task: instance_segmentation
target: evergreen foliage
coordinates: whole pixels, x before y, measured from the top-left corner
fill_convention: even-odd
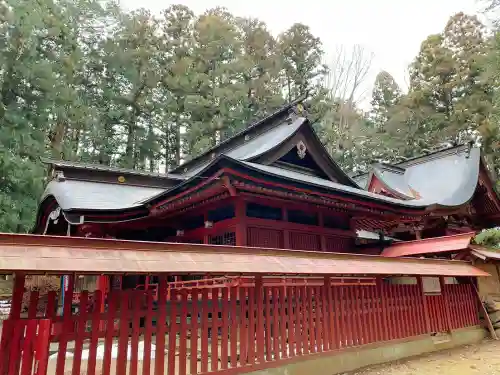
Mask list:
[[[388,72],[379,72],[374,86],[371,111],[366,113],[359,109],[357,90],[369,69],[369,59],[358,46],[349,54],[340,50],[335,64],[323,64],[323,45],[306,24],[295,24],[275,37],[259,19],[236,17],[223,8],[212,9],[198,15],[184,5],[172,5],[156,16],[143,9],[127,13],[112,1],[82,0],[7,0],[0,3],[0,231],[25,232],[31,228],[46,176],[46,170],[39,160],[44,156],[152,171],[165,172],[239,131],[250,122],[298,96],[309,93],[309,112],[327,149],[347,172],[365,170],[373,160],[396,161],[431,149],[472,139],[483,147],[492,172],[497,176],[500,170],[500,38],[498,33],[488,33],[477,18],[460,13],[452,17],[441,33],[427,37],[411,66],[409,91],[404,93]]]

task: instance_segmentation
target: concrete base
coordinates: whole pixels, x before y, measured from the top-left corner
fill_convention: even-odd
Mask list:
[[[312,355],[306,360],[298,358],[296,362],[284,364],[278,367],[255,371],[248,373],[254,375],[331,375],[356,370],[368,366],[394,361],[437,351],[480,342],[486,337],[487,333],[482,327],[471,327],[454,331],[449,335],[434,336],[426,335],[408,339],[367,345],[362,347],[346,349],[342,351]]]

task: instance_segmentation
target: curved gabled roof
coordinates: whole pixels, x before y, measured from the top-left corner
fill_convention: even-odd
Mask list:
[[[262,133],[255,135],[242,143],[236,145],[232,148],[219,155],[226,155],[231,158],[238,160],[249,160],[260,156],[273,149],[289,139],[298,132],[301,127],[307,122],[307,119],[303,117],[296,117],[292,122],[284,121]],[[189,177],[194,176],[210,164],[213,158],[205,161],[201,161],[194,167],[183,173],[183,176]]]
[[[164,189],[140,186],[122,185],[107,183],[101,183],[88,181],[68,180],[63,181],[51,180],[47,186],[42,197],[42,201],[48,197],[53,196],[63,211],[72,210],[113,210],[137,207],[141,205],[141,201],[155,196],[166,190]]]
[[[472,199],[479,180],[481,161],[481,153],[479,148],[472,148],[467,145],[462,145],[413,159],[393,165],[383,164],[375,164],[371,173],[355,177],[358,182],[369,178],[364,187],[369,190],[371,178],[376,177],[386,190],[403,199],[407,199],[418,203],[430,203],[445,207],[451,207],[463,205]]]

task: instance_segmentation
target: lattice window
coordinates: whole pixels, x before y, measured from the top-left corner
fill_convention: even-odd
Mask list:
[[[315,234],[306,233],[300,232],[290,232],[290,247],[295,250],[303,250],[316,251],[320,251],[321,247],[320,240],[320,236]]]
[[[218,245],[230,245],[235,246],[236,244],[236,237],[235,232],[227,232],[213,236],[209,236],[209,244]]]
[[[268,228],[249,227],[247,231],[247,240],[249,246],[257,247],[280,248],[284,248],[283,241],[283,233],[281,230],[277,230]]]

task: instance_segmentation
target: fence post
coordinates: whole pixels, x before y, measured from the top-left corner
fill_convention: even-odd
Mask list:
[[[39,321],[38,333],[35,348],[35,366],[34,375],[47,375],[47,370],[49,354],[50,341],[51,321],[48,319],[44,319]]]
[[[263,291],[263,280],[261,275],[255,277],[255,297],[257,304],[256,312],[257,314],[257,332],[256,336],[257,340],[257,359],[259,363],[264,363],[264,322]],[[268,324],[268,322],[265,323]]]
[[[431,329],[429,313],[428,309],[427,302],[423,287],[423,283],[422,276],[417,276],[417,281],[423,307],[425,321],[426,327],[426,333],[431,333]]]

